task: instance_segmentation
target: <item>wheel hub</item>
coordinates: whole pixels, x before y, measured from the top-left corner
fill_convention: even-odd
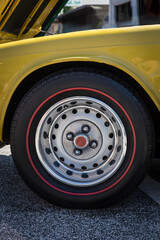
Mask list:
[[[51,107],[42,117],[37,128],[35,141],[37,154],[41,163],[51,176],[66,184],[76,186],[92,186],[97,184],[106,180],[116,173],[123,161],[126,153],[127,145],[127,139],[125,130],[122,122],[114,110],[102,102],[96,99],[88,97],[72,97],[59,102]]]
[[[89,140],[87,136],[79,134],[80,135],[77,135],[74,139],[74,144],[76,148],[82,149],[86,148],[89,144]]]
[[[62,139],[64,150],[72,157],[78,159],[85,160],[90,159],[96,155],[100,149],[103,140],[102,135],[100,130],[93,122],[81,119],[82,120],[76,119],[78,120],[75,120],[75,115],[73,121],[66,126],[66,128],[62,134]],[[97,143],[97,147],[92,147],[94,144],[95,141]],[[72,138],[70,140],[70,136],[71,134]],[[80,111],[79,107],[76,108]],[[78,118],[77,114],[76,118]],[[71,119],[70,116],[69,119]],[[67,120],[66,123],[67,125]]]

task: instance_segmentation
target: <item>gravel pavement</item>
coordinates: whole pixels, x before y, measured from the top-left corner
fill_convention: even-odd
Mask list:
[[[108,208],[96,210],[73,210],[61,208],[50,204],[41,199],[28,188],[21,179],[16,170],[10,152],[9,146],[0,149],[0,220],[0,240],[53,240],[115,240],[142,240],[160,240],[160,205],[154,201],[140,190],[138,189],[129,197],[120,203]]]

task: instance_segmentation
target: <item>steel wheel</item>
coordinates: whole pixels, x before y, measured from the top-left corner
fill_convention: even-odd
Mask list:
[[[130,90],[114,80],[113,77],[108,77],[90,72],[81,71],[77,72],[73,70],[63,74],[51,75],[44,79],[30,90],[22,100],[16,111],[11,128],[11,146],[14,160],[21,175],[27,184],[36,192],[46,200],[59,205],[74,208],[90,208],[106,206],[122,199],[133,191],[144,177],[152,157],[154,145],[154,134],[152,122],[144,105]],[[123,78],[118,81],[122,82]]]
[[[122,122],[114,110],[102,102],[96,99],[88,97],[72,97],[59,102],[51,107],[43,116],[37,128],[35,142],[36,140],[36,150],[42,164],[49,174],[64,183],[74,186],[92,186],[108,179],[118,170],[124,159],[126,153],[127,141],[125,129]]]

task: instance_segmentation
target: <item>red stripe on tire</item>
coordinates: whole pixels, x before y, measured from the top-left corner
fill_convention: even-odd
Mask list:
[[[34,113],[31,118],[27,129],[26,140],[26,147],[29,160],[33,168],[36,173],[41,179],[44,182],[49,186],[54,189],[65,194],[77,196],[86,196],[99,194],[104,192],[112,188],[116,185],[125,177],[129,170],[133,162],[135,154],[136,148],[136,137],[135,132],[132,121],[131,120],[128,114],[125,110],[117,101],[107,94],[104,93],[98,90],[87,88],[80,87],[78,88],[71,88],[60,91],[52,95],[40,104],[39,106]],[[115,182],[111,185],[106,188],[95,192],[87,193],[79,193],[69,192],[56,187],[50,183],[45,179],[43,177],[38,171],[34,164],[32,159],[31,156],[29,148],[29,134],[31,126],[32,123],[34,118],[41,107],[48,101],[54,97],[60,94],[71,91],[75,91],[76,90],[85,90],[90,91],[103,95],[111,100],[117,104],[124,113],[126,116],[130,124],[132,130],[133,136],[134,145],[133,146],[133,151],[132,155],[131,160],[127,168],[121,177]]]

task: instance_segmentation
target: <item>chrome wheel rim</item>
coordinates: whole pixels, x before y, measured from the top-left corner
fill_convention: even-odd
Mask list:
[[[105,181],[116,173],[123,162],[126,154],[127,146],[127,135],[123,123],[115,111],[106,104],[94,98],[88,97],[82,97],[77,97],[66,98],[52,106],[45,112],[40,121],[37,128],[35,137],[36,151],[42,165],[51,176],[68,185],[81,187],[93,186]]]

